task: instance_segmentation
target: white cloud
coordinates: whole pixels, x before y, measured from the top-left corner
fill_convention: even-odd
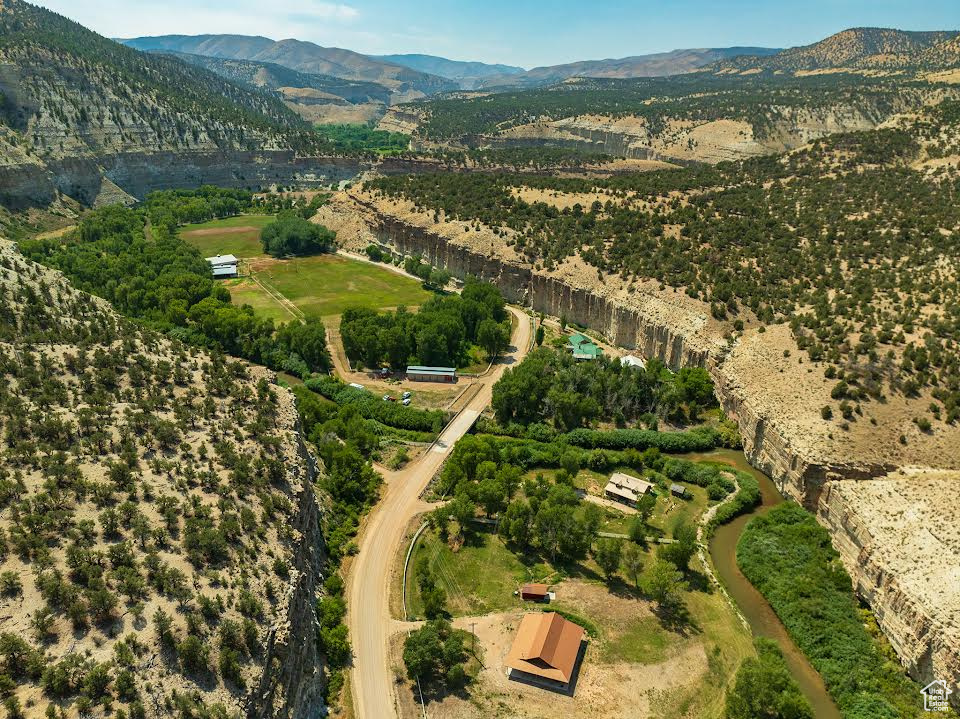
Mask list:
[[[169,34],[236,34],[263,35],[278,39],[297,37],[322,43],[332,42],[361,15],[358,9],[349,4],[316,0],[205,0],[168,0],[163,4],[150,0],[87,0],[79,4],[74,0],[33,0],[41,5],[66,16],[105,36],[112,37],[128,37]]]

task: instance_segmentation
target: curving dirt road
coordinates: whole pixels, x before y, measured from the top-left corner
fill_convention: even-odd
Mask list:
[[[429,507],[419,497],[457,440],[467,432],[491,399],[493,386],[505,368],[522,360],[530,346],[531,322],[527,315],[514,308],[508,308],[519,319],[513,335],[509,352],[478,380],[482,386],[462,411],[445,429],[431,449],[399,472],[383,472],[386,485],[384,496],[369,516],[359,540],[359,549],[348,577],[348,625],[354,654],[351,672],[351,686],[357,719],[389,719],[397,716],[393,676],[388,657],[388,640],[393,628],[389,608],[390,581],[392,564],[411,518]]]

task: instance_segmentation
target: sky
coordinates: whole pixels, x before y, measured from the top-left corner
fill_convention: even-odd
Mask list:
[[[370,54],[421,53],[526,67],[661,52],[681,48],[744,46],[787,47],[811,43],[847,27],[874,26],[913,30],[960,29],[960,0],[648,0],[260,0],[31,0],[109,37],[134,37],[143,35],[229,33],[266,36],[275,39],[294,38]]]

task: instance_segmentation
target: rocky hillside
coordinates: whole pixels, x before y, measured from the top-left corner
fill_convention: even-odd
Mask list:
[[[18,0],[5,0],[0,6],[0,205],[15,208],[50,205],[64,194],[85,204],[126,200],[157,188],[211,183],[234,186],[260,185],[297,179],[302,183],[320,183],[355,175],[356,165],[311,159],[329,152],[330,145],[312,132],[308,124],[274,95],[230,82],[217,74],[170,57],[145,54],[110,41],[58,15]]]
[[[835,34],[814,44],[788,49],[769,57],[739,57],[717,64],[716,69],[726,71],[760,70],[786,72],[811,71],[836,68],[861,69],[895,69],[919,66],[929,69],[955,65],[958,59],[955,51],[943,53],[935,48],[956,38],[958,33],[953,31],[914,32],[880,28],[852,28]]]
[[[324,552],[313,490],[314,464],[300,439],[293,396],[262,369],[186,347],[122,319],[102,301],[73,289],[60,274],[26,261],[9,242],[0,242],[0,449],[5,457],[0,472],[0,591],[4,608],[0,624],[0,671],[8,714],[38,716],[55,709],[70,717],[111,710],[131,717],[194,716],[312,716],[321,710],[321,664],[314,642],[314,593]]]
[[[284,101],[287,107],[308,121],[321,123],[332,122],[348,122],[361,123],[381,118],[394,95],[391,89],[378,83],[344,79],[327,75],[304,73],[273,63],[226,59],[182,53],[165,52],[186,63],[207,69],[233,82],[272,94]]]
[[[439,76],[417,71],[405,66],[391,63],[345,49],[324,47],[308,42],[292,39],[274,41],[266,38],[229,35],[210,35],[188,36],[172,35],[121,40],[124,44],[142,50],[173,51],[233,60],[243,59],[277,64],[305,73],[328,75],[346,79],[377,83],[389,86],[394,93],[407,99],[458,89],[458,84]]]

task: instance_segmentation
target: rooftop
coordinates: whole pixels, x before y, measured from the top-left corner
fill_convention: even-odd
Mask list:
[[[220,264],[234,264],[238,263],[238,258],[232,254],[225,255],[220,255],[204,258],[210,263],[215,265]]]
[[[655,486],[651,483],[631,475],[620,472],[612,474],[609,481],[618,486],[629,489],[638,494],[643,494],[651,490]]]
[[[406,371],[408,373],[424,373],[447,374],[452,374],[456,372],[456,368],[442,367],[416,366],[407,366]]]
[[[522,619],[512,646],[506,658],[506,665],[513,669],[565,684],[569,683],[573,676],[580,648],[584,635],[584,629],[559,615],[559,613],[527,613]]]

